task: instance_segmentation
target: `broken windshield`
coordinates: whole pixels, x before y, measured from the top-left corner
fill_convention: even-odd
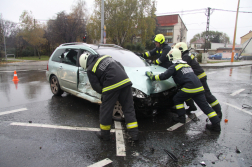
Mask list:
[[[141,58],[132,52],[128,50],[119,49],[117,48],[112,48],[108,47],[106,48],[101,48],[94,50],[100,55],[108,55],[112,57],[114,59],[119,62],[124,66],[129,67],[142,67],[151,66],[142,58]]]

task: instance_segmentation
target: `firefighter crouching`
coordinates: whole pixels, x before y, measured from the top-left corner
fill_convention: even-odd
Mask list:
[[[171,47],[165,42],[165,38],[163,34],[157,34],[154,38],[154,40],[156,47],[153,49],[144,53],[136,53],[137,55],[142,57],[146,59],[156,55],[157,57],[158,58],[151,63],[158,65],[159,65],[167,69],[170,65],[172,65],[170,61],[169,60],[166,56],[171,49]]]
[[[188,65],[190,65],[192,68],[195,74],[200,80],[204,88],[205,92],[205,96],[207,101],[213,109],[213,111],[214,109],[221,120],[222,118],[222,114],[221,107],[218,101],[215,96],[213,96],[208,86],[207,81],[207,76],[203,69],[202,68],[199,64],[195,59],[194,55],[189,55],[189,51],[186,43],[182,42],[180,42],[175,45],[175,48],[178,48],[182,53],[182,60],[186,61]]]
[[[184,102],[189,99],[192,98],[200,108],[208,117],[210,120],[212,124],[207,124],[206,127],[207,129],[219,132],[221,129],[220,124],[220,120],[216,113],[208,104],[206,100],[206,98],[204,94],[204,89],[200,81],[196,75],[194,73],[192,69],[186,62],[182,60],[181,56],[181,52],[179,49],[173,48],[168,54],[170,62],[171,60],[173,64],[173,65],[168,68],[165,72],[158,75],[152,75],[154,74],[150,71],[146,71],[146,75],[152,80],[155,81],[165,80],[172,76],[176,84],[181,87],[181,90],[175,95],[173,99],[176,106],[178,117],[172,117],[175,122],[185,123],[186,119],[185,115],[186,113],[184,106]]]
[[[107,55],[103,56],[97,55],[90,55],[87,51],[79,57],[80,66],[86,70],[87,70],[87,74],[91,85],[94,90],[102,95],[102,103],[100,107],[100,125],[101,133],[97,136],[103,140],[110,140],[110,132],[112,121],[112,116],[114,107],[117,100],[120,102],[123,111],[128,132],[131,137],[131,140],[135,141],[138,140],[138,124],[136,119],[134,107],[131,86],[132,84],[125,71],[122,65]]]

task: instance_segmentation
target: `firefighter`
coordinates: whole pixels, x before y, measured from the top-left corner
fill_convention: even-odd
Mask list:
[[[182,60],[186,61],[188,65],[190,65],[192,68],[194,72],[200,80],[204,88],[205,92],[205,94],[207,101],[213,109],[215,111],[216,111],[220,119],[222,119],[222,114],[221,107],[217,99],[212,94],[207,83],[207,76],[203,69],[202,68],[199,64],[195,59],[194,55],[189,55],[189,51],[186,43],[182,42],[178,43],[174,46],[183,52],[182,53]]]
[[[156,54],[157,59],[152,62],[154,64],[159,65],[167,69],[170,65],[172,65],[170,61],[168,60],[166,56],[171,49],[171,47],[165,42],[165,38],[163,34],[157,34],[154,38],[155,46],[157,46],[153,49],[144,53],[136,53],[137,55],[142,57],[146,59],[146,58],[150,58],[151,56],[155,56]]]
[[[112,116],[114,107],[117,100],[118,100],[122,107],[123,112],[125,117],[126,126],[129,134],[131,136],[131,140],[136,141],[138,140],[138,124],[136,119],[134,107],[133,102],[132,91],[131,89],[132,83],[128,77],[122,65],[118,62],[111,58],[111,56],[106,55],[102,56],[98,55],[92,55],[86,52],[80,56],[79,61],[80,65],[83,69],[87,70],[87,74],[91,85],[94,90],[102,95],[102,103],[100,107],[100,125],[101,133],[97,136],[103,140],[110,140],[110,132],[112,121]]]
[[[220,120],[216,113],[208,104],[206,100],[206,98],[204,94],[204,89],[200,81],[196,75],[194,73],[192,69],[186,62],[182,60],[181,56],[181,52],[179,49],[175,48],[168,53],[169,59],[171,62],[172,60],[173,65],[168,68],[165,72],[158,75],[154,75],[151,71],[146,71],[146,75],[152,80],[155,81],[165,80],[171,77],[172,76],[176,84],[181,87],[180,91],[174,96],[173,100],[176,106],[178,117],[172,117],[175,122],[185,123],[186,119],[185,115],[186,113],[184,106],[184,103],[186,99],[192,98],[200,108],[208,117],[212,124],[207,124],[206,127],[207,129],[219,132],[221,131],[220,124]]]

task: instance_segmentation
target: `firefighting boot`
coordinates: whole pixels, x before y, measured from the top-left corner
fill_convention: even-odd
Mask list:
[[[186,118],[185,115],[180,115],[182,116],[174,117],[171,119],[175,122],[185,123],[186,122]]]
[[[134,141],[138,141],[139,140],[138,129],[139,128],[135,128],[128,130],[128,132],[131,138],[130,139]]]
[[[206,128],[209,130],[217,132],[220,132],[221,130],[220,123],[217,123],[213,124],[206,124]]]
[[[186,110],[186,114],[189,115],[191,114],[191,111],[196,111],[197,109],[197,107],[195,105],[193,100],[191,99],[186,101],[186,105],[190,107],[187,109]]]
[[[110,139],[110,131],[108,130],[101,130],[101,132],[97,132],[96,134],[98,138],[104,141],[109,141]]]

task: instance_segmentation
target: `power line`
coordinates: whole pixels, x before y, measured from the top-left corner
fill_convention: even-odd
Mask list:
[[[158,16],[163,15],[176,14],[180,13],[187,14],[192,14],[201,13],[204,11],[201,11],[206,9],[204,8],[202,9],[196,9],[192,10],[180,11],[175,12],[161,13],[157,13]],[[190,12],[194,12],[195,13],[190,13]],[[202,12],[199,12],[200,11]]]
[[[224,11],[229,12],[236,12],[238,11],[227,10],[221,9],[211,8],[214,10]],[[244,11],[239,11],[239,13],[252,13],[252,12]]]

